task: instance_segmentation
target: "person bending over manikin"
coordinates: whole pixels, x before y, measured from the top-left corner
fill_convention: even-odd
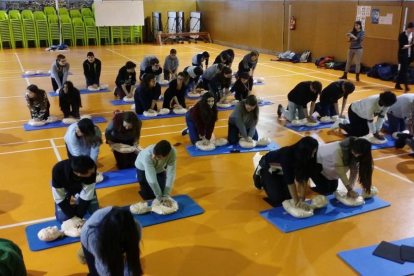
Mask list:
[[[223,64],[231,68],[235,55],[234,51],[232,49],[229,49],[222,51],[216,58],[213,63],[214,64]]]
[[[66,224],[70,223],[71,226],[75,228],[80,228],[84,222],[83,218],[87,213],[92,214],[99,208],[98,202],[95,189],[96,175],[96,165],[93,159],[88,156],[79,156],[58,162],[53,168],[52,173],[52,193],[55,204],[55,212],[56,220],[61,223]]]
[[[203,69],[203,63],[205,63],[205,69],[209,68],[208,67],[209,59],[210,56],[208,52],[206,51],[205,51],[197,54],[192,57],[192,64],[193,66],[197,66]]]
[[[44,121],[48,119],[50,115],[50,104],[48,99],[47,94],[44,90],[39,89],[37,86],[32,84],[28,86],[26,91],[25,98],[27,103],[27,107],[29,108],[31,115],[31,119],[35,120],[36,121]]]
[[[185,75],[183,72],[179,72],[177,78],[173,79],[175,80],[170,81],[169,86],[165,92],[164,91],[163,108],[173,109],[176,108],[186,108],[185,98],[185,94],[187,89],[187,87],[185,84]]]
[[[157,101],[161,94],[161,88],[160,84],[156,82],[156,76],[152,74],[145,74],[139,86],[136,88],[134,97],[135,107],[136,114],[143,114],[144,112],[155,113],[158,111],[157,105]]]
[[[150,62],[150,66],[148,66],[145,68],[144,75],[147,74],[152,74],[156,76],[156,79],[157,83],[161,83],[162,69],[160,66],[160,63],[158,59],[157,58],[153,58]],[[142,76],[141,79],[142,81]]]
[[[210,81],[214,78],[215,75],[221,73],[222,69],[226,66],[225,65],[220,63],[221,64],[214,64],[204,71],[203,75],[202,76],[202,81],[203,89],[205,90],[209,90],[209,85]]]
[[[254,72],[258,62],[259,53],[255,50],[251,52],[243,57],[238,66],[237,76],[238,75],[239,75],[243,72],[247,72],[253,79],[254,75]]]
[[[394,93],[389,91],[385,91],[379,95],[374,95],[354,102],[348,107],[349,124],[339,124],[339,127],[345,131],[349,136],[362,137],[371,133],[377,140],[383,141],[385,139],[380,133],[384,120],[385,115],[389,109],[397,100],[397,99]],[[378,117],[376,123],[374,123],[374,117]]]
[[[238,78],[232,87],[230,91],[235,93],[235,99],[239,101],[246,99],[251,93],[253,88],[253,78],[247,72],[243,72],[238,75]]]
[[[141,195],[144,200],[156,199],[163,204],[170,205],[171,203],[170,196],[175,178],[177,153],[175,148],[166,140],[162,140],[155,145],[148,146],[148,147],[141,151],[136,160],[135,165],[137,169],[137,177],[141,190]]]
[[[74,87],[73,83],[69,81],[68,81],[64,83],[62,91],[59,94],[59,105],[64,115],[64,118],[68,118],[70,117],[78,119],[80,118],[79,108],[83,106],[82,105],[80,93],[78,89]]]
[[[221,71],[221,72],[216,74],[211,80],[209,83],[209,90],[214,96],[216,101],[221,104],[226,102],[226,98],[231,95],[230,89],[232,74],[232,70],[228,67],[224,67]]]
[[[293,145],[284,147],[280,149],[269,152],[261,158],[254,174],[255,178],[254,184],[257,189],[264,189],[271,203],[275,206],[280,206],[285,200],[292,199],[294,207],[309,211],[311,207],[305,200],[307,183],[312,174],[316,164],[316,160],[315,156],[319,146],[317,140],[309,136],[303,138]],[[297,185],[300,189],[300,193],[298,196]]]
[[[297,116],[299,120],[305,120],[311,123],[316,123],[316,120],[312,116],[315,110],[315,103],[322,89],[322,84],[318,81],[304,81],[296,85],[294,89],[289,92],[288,97],[288,111],[280,104],[279,104],[277,112],[279,117],[283,114],[286,120],[293,122]],[[307,103],[311,102],[310,109],[308,113]]]
[[[177,52],[176,49],[172,49],[171,48],[170,53],[167,57],[166,55],[165,61],[163,66],[164,76],[164,80],[168,80],[169,81],[174,79],[178,76],[177,75],[179,64],[179,60],[177,56]]]
[[[383,129],[389,134],[393,134],[397,132],[402,132],[408,130],[412,136],[412,128],[413,124],[412,121],[412,117],[414,110],[414,94],[404,94],[397,97],[396,103],[392,105],[389,109],[387,113],[387,121],[385,121],[383,125]]]
[[[87,59],[83,62],[83,66],[84,74],[86,81],[86,87],[92,86],[94,89],[98,89],[100,86],[101,65],[101,61],[95,57],[93,52],[88,52],[87,55]]]
[[[59,92],[61,88],[62,89],[63,85],[67,80],[69,73],[70,65],[67,61],[65,56],[60,54],[57,57],[56,61],[52,64],[50,72],[51,76],[52,86],[54,91]]]
[[[203,73],[204,72],[202,68],[198,66],[190,66],[185,68],[184,68],[183,72],[187,74],[186,77],[185,83],[191,90],[190,92],[193,94],[196,88],[200,77]]]
[[[132,98],[134,94],[136,79],[136,71],[135,73],[136,64],[130,61],[128,61],[125,66],[121,67],[119,71],[115,82],[116,86],[115,92],[114,93],[116,97],[117,95],[119,99],[123,99],[125,97]]]
[[[257,103],[257,99],[255,95],[249,95],[246,99],[241,101],[236,104],[235,108],[229,118],[228,125],[228,139],[229,143],[233,145],[239,142],[240,138],[244,138],[247,142],[258,141],[258,133],[256,129],[257,124],[259,119],[259,108]]]

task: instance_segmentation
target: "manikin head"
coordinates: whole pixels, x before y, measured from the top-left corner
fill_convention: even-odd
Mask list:
[[[87,55],[87,59],[89,63],[94,63],[95,59],[94,53],[92,52],[88,52]]]
[[[38,236],[39,240],[48,242],[51,241],[55,240],[62,236],[62,234],[59,230],[57,226],[52,226],[54,227],[49,227],[41,229],[38,233]]]
[[[158,161],[166,158],[169,154],[172,148],[170,143],[169,142],[165,140],[162,140],[156,144],[153,150],[153,152],[152,157],[153,161]]]

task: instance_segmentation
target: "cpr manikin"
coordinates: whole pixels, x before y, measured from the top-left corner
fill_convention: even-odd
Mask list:
[[[38,236],[39,240],[47,242],[53,241],[64,236],[72,237],[75,238],[80,237],[82,224],[83,225],[86,221],[87,220],[79,220],[81,221],[80,226],[75,225],[75,223],[73,219],[69,219],[69,220],[64,221],[61,227],[60,231],[57,226],[54,226],[41,229],[38,233]]]
[[[317,209],[323,208],[328,204],[328,200],[325,196],[321,195],[319,195],[312,199],[312,201],[310,205],[310,209],[308,210],[295,206],[294,202],[292,199],[286,200],[282,203],[282,205],[286,212],[293,216],[293,217],[300,218],[306,218],[314,215],[314,210]]]
[[[247,139],[243,138],[241,138],[239,141],[239,143],[240,147],[250,149],[255,147],[257,143],[257,142],[253,140],[252,139],[250,143]]]
[[[174,108],[173,111],[173,113],[178,114],[185,114],[187,111],[187,109],[183,108]]]
[[[337,200],[343,204],[349,206],[359,206],[364,204],[365,203],[364,198],[360,195],[359,194],[357,198],[354,198],[347,196],[347,191],[338,190],[334,192],[334,194]]]
[[[217,107],[222,108],[227,108],[231,107],[231,104],[229,103],[217,103]]]
[[[166,115],[170,113],[170,110],[167,108],[162,108],[159,112],[160,115]]]
[[[57,118],[52,116],[48,116],[50,117],[46,120],[34,119],[29,120],[28,124],[31,126],[44,126],[44,125],[49,123],[53,123],[57,121]]]
[[[123,100],[125,102],[134,102],[134,98],[132,97],[124,97]]]
[[[160,215],[168,215],[174,213],[178,211],[178,204],[175,200],[170,197],[165,197],[160,200],[156,199],[154,199],[151,206],[150,205],[149,207],[147,202],[142,202],[136,203],[130,206],[130,211],[134,214],[142,215],[151,212],[151,211]]]
[[[120,153],[132,153],[134,152],[139,153],[142,149],[141,147],[137,145],[131,146],[126,144],[118,143],[112,143],[110,146],[112,150],[116,151]]]

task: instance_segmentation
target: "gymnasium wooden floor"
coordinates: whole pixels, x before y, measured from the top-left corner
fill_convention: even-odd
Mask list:
[[[271,208],[263,199],[265,192],[254,189],[252,181],[254,153],[192,158],[185,152],[185,146],[190,144],[188,136],[182,137],[180,132],[185,126],[184,117],[144,121],[140,145],[145,147],[167,138],[172,144],[179,143],[177,174],[173,194],[188,194],[206,211],[202,215],[149,227],[143,229],[142,262],[147,275],[171,276],[214,275],[352,275],[357,274],[336,256],[341,251],[414,236],[414,221],[409,210],[414,210],[414,161],[408,148],[398,151],[392,148],[372,152],[375,159],[374,184],[379,190],[379,197],[391,203],[390,207],[288,234],[284,234],[261,217],[258,212]],[[51,91],[50,78],[36,78],[24,79],[19,76],[26,70],[39,70],[48,71],[57,54],[39,49],[18,49],[0,51],[0,172],[1,176],[0,197],[0,237],[13,240],[22,249],[29,275],[86,275],[87,267],[78,263],[76,253],[81,244],[77,243],[37,252],[29,251],[24,230],[27,225],[38,220],[53,219],[54,207],[50,188],[51,170],[56,161],[67,158],[63,138],[66,128],[24,132],[22,125],[30,119],[24,96],[27,84],[35,84],[47,91]],[[260,108],[259,135],[269,137],[281,146],[291,145],[305,135],[311,135],[323,143],[343,139],[340,135],[325,130],[298,133],[283,127],[284,121],[276,118],[277,103],[287,104],[286,95],[299,81],[318,80],[325,86],[338,79],[342,72],[338,71],[317,69],[314,64],[296,64],[270,61],[273,56],[261,54],[255,76],[265,78],[265,85],[254,86],[254,93],[276,103]],[[82,65],[88,51],[93,51],[103,64],[101,83],[108,83],[112,89],[119,68],[129,60],[139,63],[145,55],[157,55],[162,63],[172,47],[177,49],[181,69],[191,64],[191,57],[199,51],[209,51],[213,59],[225,46],[200,43],[193,44],[157,46],[153,45],[123,46],[73,47],[65,54],[74,74],[68,78],[79,88],[84,88]],[[114,205],[122,206],[140,201],[138,183],[97,190],[100,207]],[[129,106],[114,107],[108,102],[113,99],[112,93],[82,95],[82,114],[102,115],[109,121],[115,109],[128,110]],[[392,88],[394,84],[370,78],[363,75],[348,103]],[[114,158],[108,146],[103,143],[99,159],[99,171],[116,170]],[[215,131],[215,137],[224,137],[227,133],[227,121],[230,111],[220,112]],[[50,98],[51,114],[61,117],[57,98]],[[237,49],[233,70],[247,51]],[[103,132],[107,124],[98,124]]]

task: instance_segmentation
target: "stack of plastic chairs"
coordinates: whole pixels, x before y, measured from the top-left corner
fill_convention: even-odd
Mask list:
[[[135,41],[136,38],[136,43],[143,43],[143,37],[142,30],[142,26],[133,26],[131,27],[132,31],[132,41]]]
[[[72,46],[74,46],[75,45],[74,40],[73,28],[71,19],[70,18],[68,15],[62,15],[61,17],[60,15],[60,20],[62,31],[62,39],[63,41],[68,40],[70,40]]]
[[[37,36],[39,45],[40,46],[41,41],[46,41],[46,45],[49,46],[51,44],[49,32],[49,27],[47,19],[45,14],[41,11],[35,11],[34,14],[36,29]]]
[[[9,47],[14,49],[15,47],[15,43],[14,45],[12,33],[10,29],[10,25],[9,18],[6,12],[4,11],[0,11],[0,49],[3,49],[3,44],[4,42],[8,42],[9,43]]]
[[[55,40],[57,40],[59,44],[60,40],[60,35],[59,24],[58,20],[57,15],[50,15],[46,18],[48,18],[49,28],[49,38],[50,44],[53,44]]]
[[[35,22],[33,14],[31,10],[23,10],[21,15],[22,17],[23,24],[26,41],[27,46],[29,41],[34,41],[36,47],[39,47],[39,41],[38,36],[36,31]]]
[[[51,16],[52,15],[57,15],[55,8],[51,6],[47,6],[45,7],[44,8],[44,12],[47,17]]]
[[[95,13],[95,6],[93,2],[92,4],[92,11],[94,15]]]
[[[101,40],[103,39],[105,40],[105,44],[109,44],[111,40],[110,34],[110,30],[109,27],[105,26],[100,26],[96,28],[98,29],[99,46],[101,44]]]
[[[87,45],[89,45],[89,41],[90,39],[94,39],[95,43],[95,45],[100,45],[100,39],[97,33],[97,30],[94,19],[92,18],[85,18],[86,37],[87,41]]]
[[[79,10],[70,10],[70,16],[72,19],[75,18],[82,18],[82,16]]]
[[[67,9],[65,8],[59,8],[59,16],[64,15],[69,15],[69,13]]]
[[[82,41],[82,45],[88,45],[88,42],[87,37],[85,33],[85,25],[82,19],[83,18],[73,18],[72,21],[73,24],[74,40],[77,45],[79,39],[83,40]]]
[[[9,13],[10,24],[10,28],[12,32],[14,48],[15,48],[16,44],[16,42],[22,42],[23,47],[27,47],[25,36],[23,29],[21,17],[20,12],[17,10],[10,10]]]
[[[122,38],[123,42],[128,42],[132,43],[132,34],[131,30],[132,31],[130,26],[124,26],[120,27],[122,28]]]
[[[88,18],[93,18],[94,16],[93,11],[92,13],[91,9],[87,8],[83,8],[82,7],[81,12],[83,19]]]
[[[119,39],[121,44],[123,44],[122,27],[118,26],[112,26],[110,27],[111,31],[111,44],[114,45],[115,40],[118,39]]]

